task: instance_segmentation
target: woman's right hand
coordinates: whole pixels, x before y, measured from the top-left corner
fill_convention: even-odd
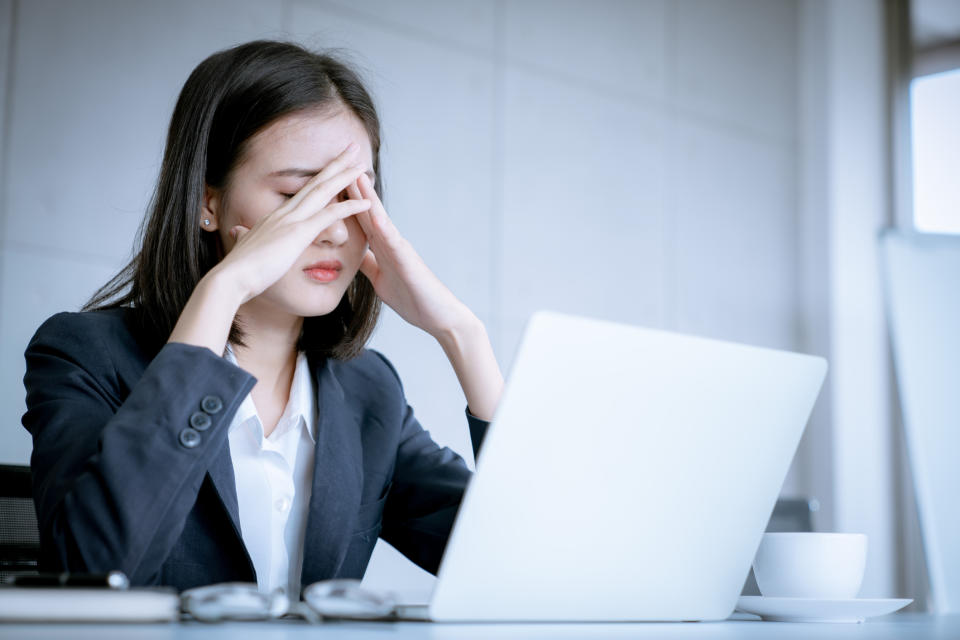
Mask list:
[[[365,169],[358,159],[356,143],[351,143],[341,154],[310,180],[293,196],[279,208],[260,219],[250,228],[240,225],[232,227],[229,234],[234,240],[233,244],[225,247],[227,254],[211,272],[216,271],[218,281],[229,283],[239,297],[239,304],[243,304],[261,293],[285,275],[303,252],[318,235],[335,222],[369,209],[372,203],[367,199],[351,199],[337,201],[336,196],[356,181]]]
[[[200,280],[182,311],[168,341],[206,347],[219,356],[223,353],[235,315],[241,305],[258,295],[282,277],[315,238],[334,222],[369,209],[372,203],[366,199],[337,201],[336,196],[362,174],[364,169],[356,158],[356,147],[352,145],[305,184],[297,193],[280,207],[259,220],[250,228],[240,226],[231,230],[235,239],[224,258]]]

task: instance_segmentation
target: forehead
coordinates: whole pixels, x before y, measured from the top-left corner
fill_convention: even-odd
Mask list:
[[[368,169],[372,169],[372,153],[369,137],[361,121],[349,111],[339,110],[332,114],[315,111],[291,114],[280,118],[253,136],[248,142],[243,164],[256,173],[268,173],[293,167],[307,167],[321,169],[338,156],[351,141],[359,146],[359,154]]]

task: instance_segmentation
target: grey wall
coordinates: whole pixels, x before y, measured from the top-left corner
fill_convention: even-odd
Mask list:
[[[385,130],[383,156],[388,211],[433,269],[487,324],[502,366],[507,370],[528,313],[543,307],[776,347],[798,346],[797,143],[798,25],[796,2],[766,0],[438,1],[179,0],[161,3],[104,0],[73,2],[0,0],[0,51],[11,51],[0,66],[3,113],[0,224],[0,462],[27,462],[30,444],[18,421],[23,410],[23,347],[41,321],[56,311],[76,308],[125,262],[155,179],[169,116],[177,93],[193,66],[218,48],[258,37],[291,37],[314,47],[347,47],[364,70],[380,106]],[[412,404],[437,440],[469,455],[462,395],[439,347],[389,312],[373,342],[397,364]],[[381,544],[367,580],[412,589],[429,589],[431,579]]]

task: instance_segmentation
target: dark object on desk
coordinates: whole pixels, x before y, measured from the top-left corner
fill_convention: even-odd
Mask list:
[[[767,532],[810,532],[814,530],[812,521],[813,513],[819,510],[819,503],[816,499],[796,498],[782,498],[777,501],[766,529]],[[761,595],[751,567],[741,595],[748,596]]]
[[[128,589],[130,585],[129,580],[125,574],[119,571],[112,571],[105,574],[73,573],[44,573],[14,576],[13,581],[14,585],[20,587],[61,587],[70,588],[74,587],[105,588],[120,590]]]
[[[37,574],[40,549],[38,527],[32,494],[30,468],[26,466],[12,465],[0,465],[0,583],[9,582],[14,576]]]

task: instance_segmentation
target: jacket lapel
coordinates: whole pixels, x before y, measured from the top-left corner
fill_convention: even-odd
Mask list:
[[[216,456],[208,469],[208,474],[224,506],[230,517],[233,528],[239,538],[242,538],[240,526],[238,499],[234,471],[229,449],[229,442],[225,439],[222,451]]]
[[[358,417],[351,407],[347,406],[344,392],[331,367],[331,359],[310,363],[317,386],[318,412],[312,491],[307,519],[301,583],[305,585],[337,576],[345,557],[351,532],[354,528],[361,496],[363,478],[361,437]]]
[[[208,469],[208,475],[230,519],[232,528],[236,535],[243,554],[242,561],[248,569],[249,579],[256,583],[256,570],[242,537],[239,518],[239,509],[234,470],[229,445],[229,441],[225,441],[220,453],[214,460]]]

